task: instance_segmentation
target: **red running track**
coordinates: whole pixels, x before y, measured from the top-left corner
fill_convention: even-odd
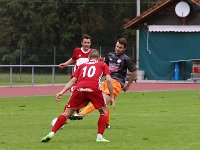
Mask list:
[[[60,91],[64,86],[65,85],[56,85],[52,86],[28,86],[10,87],[0,87],[0,98],[5,97],[14,97],[29,96],[54,95]],[[200,84],[198,83],[133,83],[130,88],[129,91],[133,92],[136,91],[161,91],[178,90],[200,90]]]

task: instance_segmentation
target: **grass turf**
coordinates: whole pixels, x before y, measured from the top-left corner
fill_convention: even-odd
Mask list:
[[[195,90],[191,91],[174,91],[152,92],[148,92],[122,93],[117,99],[117,106],[116,110],[111,110],[111,128],[105,131],[104,137],[110,140],[111,143],[95,143],[97,128],[98,112],[96,111],[87,116],[81,121],[71,121],[69,120],[65,128],[57,132],[54,138],[48,143],[41,143],[41,138],[47,135],[51,129],[50,122],[51,120],[62,112],[66,99],[70,96],[65,96],[61,103],[56,103],[53,96],[24,97],[8,98],[0,98],[0,150],[56,150],[54,149],[64,150],[68,149],[73,150],[84,150],[82,149],[93,150],[112,149],[119,150],[125,149],[132,150],[198,150],[200,146],[200,108],[200,101],[198,97],[198,91]]]
[[[9,74],[4,73],[0,73],[0,86],[7,86],[11,84],[12,85],[32,85],[32,75],[30,74],[19,74],[13,73],[12,76],[12,83],[10,83],[10,78]],[[71,75],[59,75],[55,74],[55,78],[54,83],[53,83],[52,78],[52,74],[34,74],[34,85],[46,84],[61,84],[68,82],[70,79]]]

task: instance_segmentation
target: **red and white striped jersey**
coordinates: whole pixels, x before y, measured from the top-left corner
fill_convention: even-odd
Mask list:
[[[89,50],[85,52],[84,50],[83,52],[83,48],[75,48],[73,54],[72,59],[76,60],[76,63],[74,67],[74,71],[82,64],[88,62],[89,60],[88,55],[89,57],[89,54],[92,49],[93,48],[87,49]]]
[[[109,68],[107,64],[102,61],[94,60],[90,60],[90,61],[79,66],[79,68],[74,72],[73,77],[76,77],[78,79],[77,82],[75,89],[81,89],[79,88],[86,89],[90,89],[94,91],[95,90],[100,90],[100,80],[102,76],[106,76],[106,75],[110,74]]]

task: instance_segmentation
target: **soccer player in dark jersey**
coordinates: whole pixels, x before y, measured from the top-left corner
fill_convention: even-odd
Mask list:
[[[132,59],[124,53],[127,45],[127,41],[125,38],[121,38],[117,40],[115,47],[115,52],[111,52],[105,57],[105,61],[106,63],[109,67],[111,74],[114,93],[114,97],[116,98],[122,90],[125,92],[128,90],[133,81],[135,81],[136,77],[136,71],[137,69]],[[95,110],[94,106],[91,104],[86,107],[79,113],[78,114],[74,114],[71,118],[73,120],[81,120],[87,114]],[[107,105],[110,101],[110,99],[109,92],[107,86],[106,81],[102,83],[102,90],[104,94],[104,96],[107,102]],[[108,120],[107,128],[110,128],[110,110],[108,109]],[[127,83],[126,84],[127,69],[130,73],[130,77]]]
[[[96,142],[109,142],[109,140],[104,139],[103,136],[102,136],[105,130],[107,122],[108,122],[107,112],[108,108],[105,101],[104,100],[102,92],[100,86],[100,80],[103,74],[106,78],[109,92],[110,92],[111,101],[114,102],[114,95],[113,91],[112,80],[108,66],[103,61],[99,61],[99,51],[92,49],[89,55],[89,60],[88,62],[81,65],[79,67],[74,73],[72,76],[72,78],[65,86],[56,96],[56,101],[60,101],[63,94],[68,90],[76,83],[74,90],[67,104],[64,113],[60,114],[50,133],[42,139],[42,142],[47,142],[52,139],[56,132],[64,125],[68,118],[72,115],[74,111],[80,109],[84,107],[90,102],[94,105],[95,108],[99,110],[100,114],[100,116],[98,122],[98,129]]]

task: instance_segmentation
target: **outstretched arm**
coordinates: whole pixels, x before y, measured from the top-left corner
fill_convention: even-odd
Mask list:
[[[110,75],[106,75],[106,79],[108,88],[110,94],[111,102],[111,106],[112,104],[114,109],[115,108],[115,104],[114,95],[112,81],[112,79]]]
[[[67,83],[66,83],[65,87],[58,93],[56,95],[56,100],[59,101],[61,100],[63,94],[68,90],[76,83],[77,79],[78,78],[74,77]]]
[[[134,71],[130,73],[130,77],[128,82],[124,87],[122,90],[125,92],[128,90],[133,81],[135,81],[137,74],[137,70]]]
[[[71,65],[76,63],[76,61],[74,59],[70,58],[69,60],[63,63],[59,64],[59,68],[62,69],[68,65]]]

